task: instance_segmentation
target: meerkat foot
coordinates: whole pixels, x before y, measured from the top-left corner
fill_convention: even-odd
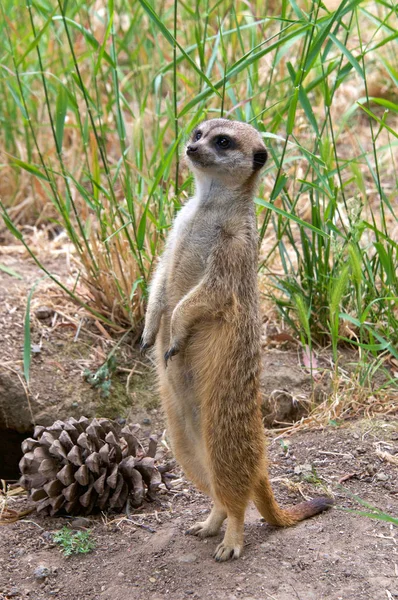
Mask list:
[[[243,548],[243,544],[238,544],[233,546],[228,544],[223,541],[217,547],[212,557],[218,562],[224,562],[229,560],[238,559],[240,556]]]
[[[198,522],[191,527],[185,533],[189,535],[194,535],[202,539],[215,536],[219,533],[220,526],[216,527],[212,526],[205,521],[201,522]]]
[[[240,509],[233,512],[228,512],[227,516],[228,520],[226,532],[223,540],[217,547],[213,556],[217,562],[222,562],[239,558],[242,552],[244,539],[243,534],[244,517],[245,507],[241,507]]]
[[[223,507],[216,503],[213,507],[207,519],[202,522],[198,522],[189,529],[186,533],[191,535],[195,535],[201,539],[214,536],[218,534],[222,525],[224,521],[227,516],[227,512]]]

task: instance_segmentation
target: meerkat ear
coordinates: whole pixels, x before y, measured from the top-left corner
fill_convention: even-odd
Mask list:
[[[261,169],[265,164],[267,160],[268,156],[267,152],[265,148],[261,148],[263,149],[258,150],[253,153],[253,170],[256,171]]]

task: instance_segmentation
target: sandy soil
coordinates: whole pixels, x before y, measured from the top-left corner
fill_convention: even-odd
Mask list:
[[[234,600],[391,600],[398,597],[398,529],[389,523],[360,516],[342,509],[361,509],[353,494],[393,516],[398,516],[398,484],[396,460],[398,455],[398,422],[391,416],[375,420],[365,419],[317,431],[304,431],[291,435],[270,433],[270,472],[278,499],[285,505],[328,492],[335,497],[335,509],[288,530],[278,530],[262,522],[253,506],[248,509],[244,553],[240,561],[224,564],[215,563],[211,554],[222,536],[204,541],[183,534],[187,528],[209,511],[209,501],[183,479],[172,491],[129,515],[97,515],[84,522],[68,518],[50,518],[31,513],[18,522],[0,527],[0,599],[119,600],[201,599]],[[81,344],[72,350],[70,340],[76,333],[76,326],[66,327],[67,318],[60,318],[56,336],[46,339],[40,322],[33,322],[31,342],[43,344],[32,364],[31,391],[38,407],[42,406],[43,414],[57,418],[61,406],[73,413],[82,402],[92,414],[99,409],[105,417],[107,403],[82,378],[82,369],[100,364],[108,348],[99,331],[87,326],[87,333],[81,332]],[[22,281],[0,272],[1,328],[0,364],[2,372],[17,378],[22,372],[23,318],[28,292],[40,274],[22,255],[0,255],[0,261],[24,276]],[[145,365],[139,367],[130,381],[131,386],[115,413],[122,408],[130,410],[130,418],[156,433],[162,433],[164,423],[155,401],[152,379],[145,377]],[[96,547],[91,553],[65,558],[53,540],[53,533],[66,524],[90,530]],[[299,372],[297,353],[284,354],[276,360]],[[24,495],[9,499],[9,508],[20,511],[30,506]],[[49,304],[58,302],[57,292],[44,289],[44,297]],[[37,296],[33,308],[44,303],[43,294]],[[127,369],[119,374],[126,389]],[[40,567],[47,567],[46,576],[40,578]],[[78,323],[81,314],[75,310],[74,319]]]
[[[289,441],[288,454],[276,440],[270,446],[271,474],[278,498],[284,505],[301,499],[298,489],[306,496],[314,496],[328,489],[335,494],[336,509],[289,529],[279,530],[262,523],[253,506],[247,512],[244,554],[240,560],[220,565],[210,557],[221,536],[204,542],[183,533],[196,519],[203,519],[209,508],[209,501],[188,484],[129,516],[97,516],[84,523],[91,531],[97,547],[92,553],[65,558],[52,540],[52,533],[69,522],[74,526],[80,523],[63,518],[44,518],[33,513],[20,522],[2,527],[0,550],[0,598],[84,600],[113,600],[176,599],[262,600],[266,598],[277,600],[384,600],[398,597],[398,529],[387,523],[358,516],[341,508],[361,508],[349,494],[358,494],[361,498],[391,514],[398,515],[398,493],[397,468],[376,456],[377,448],[398,452],[397,421],[363,422],[343,429],[295,434]],[[39,566],[48,567],[50,575],[40,582],[34,574]],[[20,499],[9,505],[18,510],[26,505],[26,500]],[[305,471],[309,463],[315,470],[316,476]],[[347,476],[351,476],[340,486],[337,482]]]

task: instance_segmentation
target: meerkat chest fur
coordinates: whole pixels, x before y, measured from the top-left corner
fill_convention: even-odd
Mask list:
[[[238,276],[229,278],[224,284],[225,291],[230,287],[230,293],[256,305],[257,231],[253,206],[241,192],[222,189],[215,185],[206,194],[199,188],[196,194],[181,211],[175,223],[172,235],[173,242],[170,251],[166,291],[167,305],[167,312],[172,312],[179,301],[200,282],[206,272],[214,267],[211,263],[216,253],[218,262],[217,269],[222,270],[222,263],[227,263],[231,260],[235,261],[235,268]],[[240,277],[244,270],[244,278]]]

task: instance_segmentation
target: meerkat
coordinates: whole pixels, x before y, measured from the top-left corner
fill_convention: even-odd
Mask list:
[[[248,502],[252,499],[265,521],[276,526],[289,526],[323,511],[331,505],[329,498],[318,498],[287,509],[280,508],[274,497],[267,473],[265,438],[260,409],[260,321],[257,279],[258,237],[253,198],[260,173],[267,160],[267,152],[260,133],[250,125],[224,119],[212,119],[201,123],[195,130],[186,148],[186,156],[195,179],[196,193],[178,213],[151,284],[142,342],[143,351],[154,345],[162,401],[166,414],[172,450],[188,478],[213,499],[214,505],[207,519],[194,525],[186,532],[202,538],[216,535],[227,517],[226,534],[213,555],[218,562],[241,556],[243,544],[244,515]]]

